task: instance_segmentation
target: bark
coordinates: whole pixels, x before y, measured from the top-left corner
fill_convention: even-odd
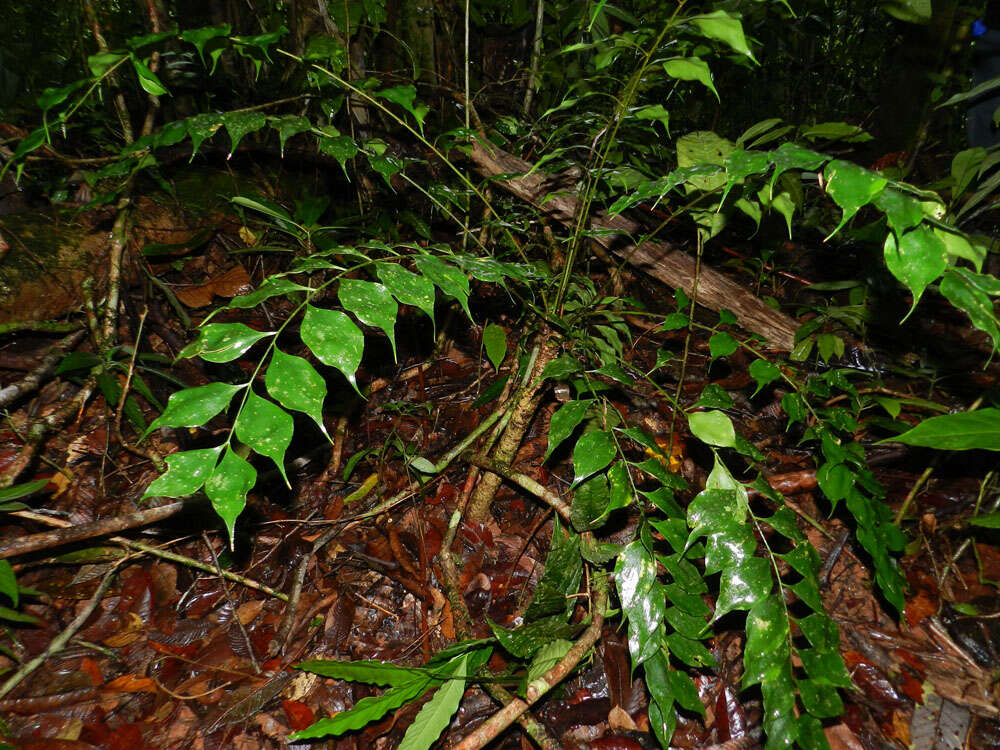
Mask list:
[[[775,350],[790,351],[794,345],[794,334],[798,325],[795,320],[768,305],[745,289],[703,263],[699,274],[697,295],[694,290],[696,260],[666,242],[648,241],[636,246],[627,239],[643,233],[640,225],[622,215],[614,216],[598,213],[591,218],[590,225],[592,229],[612,230],[618,234],[595,236],[593,240],[634,267],[675,288],[680,288],[706,307],[718,311],[724,308],[734,313],[742,327],[765,338]],[[564,194],[549,197],[546,193],[546,184],[551,176],[537,169],[528,175],[532,165],[494,146],[476,143],[469,155],[477,171],[487,177],[516,173],[523,175],[495,182],[500,186],[563,223],[570,224],[577,210],[578,198]]]

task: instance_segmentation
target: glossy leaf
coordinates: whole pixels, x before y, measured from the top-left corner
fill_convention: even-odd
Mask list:
[[[1000,327],[993,301],[989,297],[992,290],[984,289],[978,278],[966,269],[953,267],[946,272],[940,284],[940,291],[954,306],[967,314],[975,327],[989,335],[995,348],[1000,350]]]
[[[830,235],[834,234],[841,228],[855,215],[860,208],[873,201],[880,194],[887,184],[886,178],[852,163],[841,160],[834,160],[827,165],[824,172],[827,192],[842,209],[843,214],[840,222]]]
[[[249,463],[230,448],[205,484],[205,491],[210,500],[215,511],[225,524],[230,540],[230,549],[234,546],[234,530],[235,522],[245,507],[247,493],[255,484],[257,475],[256,471]]]
[[[386,287],[381,284],[353,279],[341,279],[338,292],[338,296],[345,309],[353,313],[361,323],[379,328],[386,334],[392,347],[394,358],[396,358],[395,325],[398,312],[398,306],[395,299]]]
[[[361,660],[351,661],[317,659],[304,661],[294,665],[295,668],[330,678],[386,686],[398,686],[407,685],[426,677],[426,670],[400,666],[386,662]]]
[[[889,225],[898,236],[912,228],[917,226],[925,219],[919,200],[915,197],[887,186],[875,199],[875,204],[886,216]]]
[[[288,139],[293,136],[311,130],[312,124],[307,118],[293,115],[283,115],[283,116],[272,118],[270,122],[272,128],[277,131],[279,138],[279,146],[282,157],[283,156],[285,145]]]
[[[5,503],[35,494],[49,484],[49,479],[40,479],[0,489],[0,502]]]
[[[635,541],[626,546],[616,563],[615,578],[623,613],[627,619],[629,628],[629,647],[635,667],[651,655],[650,646],[655,647],[658,642],[658,634],[665,615],[665,597],[657,591],[660,587],[656,579],[656,565],[651,555],[640,542]]]
[[[148,485],[142,497],[161,497],[178,498],[191,495],[198,491],[212,474],[223,446],[212,448],[176,452],[166,456],[167,471]]]
[[[394,263],[383,263],[378,265],[378,276],[387,289],[395,296],[399,303],[416,307],[426,313],[434,324],[435,287],[431,280],[421,275],[413,273]]]
[[[689,638],[679,633],[671,633],[665,638],[671,654],[685,664],[696,669],[707,668],[717,668],[717,662],[700,640]]]
[[[741,22],[738,16],[722,10],[718,10],[713,12],[692,17],[688,20],[693,22],[703,36],[723,42],[729,46],[735,51],[753,60],[753,55],[747,44]]]
[[[354,388],[358,390],[355,376],[363,355],[364,335],[345,313],[338,311],[323,309],[307,305],[299,333],[303,341],[320,361],[339,370]]]
[[[664,69],[668,76],[679,80],[700,82],[711,91],[719,99],[719,95],[714,85],[711,72],[707,63],[696,55],[689,57],[677,57],[666,60],[663,64]]]
[[[265,384],[270,395],[287,409],[303,412],[312,418],[322,432],[330,439],[323,421],[323,405],[327,392],[326,382],[306,359],[286,353],[275,347],[265,378]]]
[[[589,407],[593,404],[593,400],[573,400],[565,403],[552,414],[547,437],[548,446],[543,460],[547,460],[555,449],[570,436],[583,419]]]
[[[371,722],[379,719],[387,713],[419,697],[428,689],[438,683],[428,677],[419,677],[409,683],[390,688],[381,695],[362,698],[349,710],[340,712],[329,718],[321,719],[306,729],[289,735],[288,740],[292,742],[329,736],[338,736],[347,732],[359,729]]]
[[[781,377],[780,369],[774,364],[766,360],[760,359],[756,359],[751,364],[749,368],[749,373],[756,383],[757,387],[753,395],[757,395],[765,386]]]
[[[241,323],[220,323],[216,324],[208,324],[199,329],[198,339],[185,347],[178,355],[179,358],[189,358],[197,356],[207,361],[217,363],[229,362],[236,359],[250,348],[253,344],[262,339],[274,335],[273,333],[256,331]]]
[[[603,475],[596,475],[577,485],[574,492],[570,510],[572,523],[575,530],[582,532],[598,528],[602,525],[609,510],[611,500],[608,479]]]
[[[573,646],[572,642],[564,639],[555,639],[543,645],[534,655],[528,667],[524,682],[528,685],[542,677],[551,669],[557,665]]]
[[[583,565],[580,553],[579,537],[571,532],[564,531],[560,523],[555,522],[550,549],[546,562],[544,572],[536,587],[534,597],[524,616],[526,623],[555,614],[565,614],[573,608],[574,601],[571,597],[577,593],[582,575]]]
[[[0,593],[8,597],[15,608],[19,606],[19,590],[15,573],[9,561],[5,560],[0,560]]]
[[[229,153],[230,157],[236,150],[243,137],[249,133],[258,131],[267,124],[267,118],[263,113],[255,111],[245,111],[241,112],[228,112],[223,115],[223,122],[230,137],[231,144]]]
[[[515,629],[505,629],[491,622],[489,624],[497,640],[504,649],[517,658],[524,659],[531,658],[541,647],[555,639],[569,639],[575,631],[575,627],[565,622],[565,616],[552,616],[533,621]]]
[[[941,450],[970,450],[975,449],[1000,451],[1000,408],[986,408],[975,411],[936,416],[926,419],[909,431],[887,440],[916,446],[929,447]]]
[[[234,396],[243,386],[215,382],[206,385],[179,391],[171,395],[166,408],[159,418],[149,425],[143,437],[159,427],[189,427],[202,426],[226,408]]]
[[[168,95],[169,93],[157,76],[155,75],[143,61],[132,55],[131,60],[141,86],[149,95],[156,96]]]
[[[507,346],[506,333],[503,327],[493,323],[489,323],[486,327],[483,334],[483,343],[488,359],[498,371],[507,353]]]
[[[739,348],[739,343],[737,339],[727,332],[719,332],[712,335],[709,340],[709,346],[711,358],[714,359],[731,355]]]
[[[721,411],[708,411],[689,414],[688,419],[691,433],[700,440],[712,446],[725,447],[733,447],[735,443],[735,431],[731,419]]]
[[[675,701],[684,709],[705,716],[705,708],[699,696],[697,688],[689,675],[677,670],[668,670],[667,675]]]
[[[886,238],[884,248],[884,258],[889,271],[913,293],[913,301],[910,312],[915,308],[926,287],[944,273],[947,263],[947,249],[943,242],[927,226],[921,226],[904,234],[898,243],[894,234],[889,234]]]
[[[298,292],[312,292],[309,287],[296,283],[286,278],[270,277],[258,289],[245,295],[235,297],[228,303],[227,308],[244,309],[255,307],[262,302],[275,296],[290,294]]]
[[[468,306],[468,299],[470,292],[469,282],[464,273],[435,256],[418,256],[414,261],[418,269],[424,276],[432,281],[443,293],[456,299],[471,320],[471,312]]]
[[[446,680],[430,700],[425,703],[404,735],[399,745],[399,750],[428,750],[436,741],[442,732],[448,725],[458,708],[464,693],[470,658],[469,653],[455,658],[448,670],[443,670],[441,677]]]
[[[594,431],[584,435],[578,440],[573,453],[574,477],[574,485],[592,474],[608,466],[616,454],[617,449],[612,433],[605,431]]]
[[[259,396],[251,390],[236,422],[235,431],[236,437],[259,454],[268,457],[275,463],[287,486],[291,486],[284,467],[284,457],[293,435],[294,421],[288,413],[273,403]]]
[[[772,587],[771,566],[768,560],[761,558],[748,558],[733,568],[722,570],[720,593],[716,604],[715,619],[719,619],[727,613],[736,609],[748,609],[758,602],[764,600],[770,592]]]

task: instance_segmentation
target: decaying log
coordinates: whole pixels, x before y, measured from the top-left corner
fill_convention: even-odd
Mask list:
[[[639,224],[621,215],[611,216],[597,212],[591,219],[591,229],[612,230],[592,239],[636,268],[672,287],[682,289],[690,296],[694,296],[695,258],[663,242],[647,241],[637,246],[627,239],[643,234]],[[716,311],[725,308],[734,313],[742,327],[765,338],[775,350],[790,351],[794,344],[794,333],[798,325],[792,318],[769,306],[745,289],[703,263],[698,276],[697,302]],[[530,173],[531,164],[496,147],[476,142],[469,156],[478,172],[487,177],[513,174],[520,175],[499,180],[495,183],[563,223],[571,223],[577,210],[578,198],[570,195],[549,195],[546,185],[552,176],[538,170]]]

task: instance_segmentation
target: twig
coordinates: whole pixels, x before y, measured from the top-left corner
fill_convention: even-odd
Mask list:
[[[115,563],[105,575],[97,589],[86,605],[68,627],[52,639],[44,651],[33,659],[23,664],[0,688],[0,699],[5,696],[47,660],[63,649],[70,640],[83,626],[96,609],[110,585],[120,565],[129,558],[125,557]]]
[[[510,481],[544,501],[568,522],[572,523],[571,517],[570,506],[557,495],[530,477],[513,469],[509,466],[498,461],[478,454],[468,453],[464,458],[470,463],[498,476]]]
[[[167,505],[78,525],[70,524],[60,530],[40,533],[15,540],[6,545],[0,547],[0,559],[3,559],[80,541],[158,522],[175,515],[187,505],[181,501]],[[15,511],[12,515],[38,521],[40,515],[29,511]],[[47,522],[55,520],[41,515]]]
[[[150,555],[211,574],[218,575],[219,571],[207,564],[192,558],[118,536],[109,538],[111,542]],[[242,575],[223,570],[220,575],[226,579],[266,594],[283,601],[288,601],[288,596],[266,585]],[[11,514],[50,525],[64,528],[73,525],[69,522],[29,511],[18,511]]]
[[[593,575],[593,595],[591,611],[591,623],[583,634],[560,661],[543,675],[529,684],[525,692],[525,699],[515,698],[460,742],[453,746],[452,750],[477,750],[485,746],[497,737],[544,695],[567,676],[579,663],[597,641],[600,636],[604,621],[605,608],[607,603],[608,589],[606,576],[602,574]]]
[[[216,571],[219,575],[224,597],[232,610],[232,616],[243,639],[252,666],[256,674],[260,674],[261,670],[253,651],[253,644],[243,624],[238,615],[237,608],[225,580],[221,575],[223,571],[220,564],[215,550],[206,532],[202,530],[202,538],[209,551],[215,566]]]
[[[556,357],[557,347],[551,340],[546,340],[541,346],[536,347],[537,357],[532,365],[526,368],[526,377],[528,385],[522,387],[514,396],[513,403],[505,417],[507,423],[494,451],[495,460],[505,463],[513,459],[542,398],[545,381],[541,376],[545,366]],[[488,518],[490,505],[502,479],[498,474],[489,474],[482,478],[472,494],[467,511],[469,519],[476,522],[485,522]]]
[[[74,348],[86,335],[86,331],[78,329],[51,348],[51,350],[32,371],[19,381],[0,389],[0,408],[4,408],[11,404],[25,395],[34,392],[50,376],[58,364],[65,357],[66,352]]]

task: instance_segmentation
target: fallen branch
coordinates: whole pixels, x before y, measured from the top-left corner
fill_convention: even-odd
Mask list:
[[[52,531],[39,533],[19,539],[0,547],[0,559],[3,559],[76,542],[161,521],[174,515],[186,507],[184,502],[175,502],[167,505],[78,525],[71,525]],[[37,520],[37,514],[32,514],[32,520]],[[23,516],[23,510],[14,514]]]
[[[644,233],[639,224],[621,215],[613,216],[599,213],[590,218],[590,229],[600,230],[592,240],[645,273],[675,288],[681,288],[691,297],[697,297],[699,303],[713,310],[727,309],[734,313],[741,327],[765,337],[776,350],[790,351],[794,344],[794,334],[798,326],[793,319],[771,307],[739,285],[712,269],[702,265],[696,295],[694,290],[696,261],[693,257],[663,242],[646,241],[637,246],[622,239],[640,236]],[[563,194],[549,195],[547,187],[552,176],[539,170],[532,171],[532,165],[492,145],[488,147],[476,141],[469,155],[477,171],[488,177],[516,174],[521,176],[498,179],[497,184],[565,224],[573,222],[578,209],[578,198]]]
[[[5,387],[0,390],[0,408],[4,408],[26,395],[38,389],[52,373],[60,361],[65,357],[67,352],[75,347],[86,335],[86,331],[77,329],[71,334],[65,337],[46,354],[36,367],[22,379]]]

